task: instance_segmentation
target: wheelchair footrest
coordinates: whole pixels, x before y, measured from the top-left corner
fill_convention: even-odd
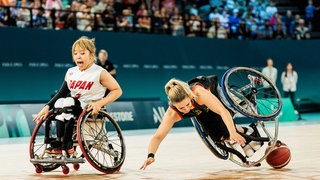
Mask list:
[[[30,158],[30,162],[34,164],[43,163],[49,163],[64,164],[73,163],[71,164],[80,163],[85,163],[85,159],[83,158],[59,158],[61,159],[53,158],[37,159],[33,159],[35,158],[31,159]]]

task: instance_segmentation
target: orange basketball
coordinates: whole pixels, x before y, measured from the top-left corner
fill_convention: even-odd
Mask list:
[[[289,148],[286,144],[281,142],[282,141],[277,141],[277,142],[274,148],[269,154],[266,158],[267,163],[274,168],[278,169],[281,168],[285,167],[290,161],[291,159],[291,153]],[[268,146],[266,150],[266,152],[268,152],[270,148],[270,146]]]

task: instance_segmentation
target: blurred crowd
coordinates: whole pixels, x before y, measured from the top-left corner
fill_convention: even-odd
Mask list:
[[[319,8],[314,6],[312,0],[307,1],[309,3],[304,12],[293,14],[289,9],[285,14],[279,12],[275,1],[271,0],[19,0],[0,0],[0,26],[14,26],[22,28],[32,27],[32,28],[55,29],[59,30],[62,29],[86,31],[103,31],[130,32],[164,34],[175,36],[202,37],[221,39],[237,39],[241,40],[250,39],[310,39],[310,33],[312,29],[314,14]]]

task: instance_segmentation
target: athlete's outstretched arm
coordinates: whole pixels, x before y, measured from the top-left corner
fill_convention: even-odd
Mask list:
[[[148,149],[148,154],[147,158],[139,169],[143,170],[149,165],[155,161],[155,160],[154,156],[158,149],[160,144],[162,141],[167,135],[172,128],[175,122],[179,121],[181,119],[176,112],[169,107],[164,115],[164,116],[161,123],[156,132],[153,136],[149,144]]]

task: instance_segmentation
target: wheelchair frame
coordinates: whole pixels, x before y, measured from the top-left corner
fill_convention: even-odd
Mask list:
[[[49,147],[49,142],[56,139],[56,128],[54,122],[55,121],[53,112],[51,111],[46,119],[40,119],[34,129],[30,141],[29,148],[30,162],[35,166],[35,170],[37,173],[48,172],[56,169],[61,166],[64,174],[69,174],[69,168],[66,164],[73,164],[73,168],[77,171],[80,167],[79,163],[85,163],[86,160],[97,170],[107,174],[119,171],[125,159],[126,152],[126,148],[123,136],[120,128],[116,121],[103,109],[96,115],[91,115],[91,111],[87,112],[85,109],[80,115],[75,124],[73,138],[73,147],[76,151],[74,153],[67,156],[63,154],[59,155],[48,153],[44,151]],[[46,121],[53,121],[48,123],[50,130],[49,138],[44,136]]]
[[[278,142],[278,131],[279,127],[278,116],[281,113],[282,103],[279,91],[273,83],[260,72],[247,67],[236,67],[230,69],[225,72],[222,78],[221,88],[226,100],[222,103],[230,105],[234,112],[238,112],[251,119],[256,121],[255,126],[260,129],[259,133],[263,132],[266,137],[254,137],[240,133],[240,134],[249,140],[264,142],[268,142],[269,149],[262,153],[264,154],[257,159],[254,159],[245,157],[244,153],[241,147],[236,143],[227,141],[215,142],[212,139],[204,130],[202,126],[195,117],[191,118],[192,123],[201,139],[209,149],[218,159],[229,160],[238,165],[246,167],[260,166],[262,162],[275,147]],[[262,82],[267,82],[274,91],[276,96],[274,97],[267,103],[261,100],[263,95]],[[273,123],[274,131],[272,134],[266,126],[266,123]],[[266,105],[271,104],[273,108],[268,109]],[[243,82],[242,86],[238,85]],[[258,150],[261,151],[262,147]]]

